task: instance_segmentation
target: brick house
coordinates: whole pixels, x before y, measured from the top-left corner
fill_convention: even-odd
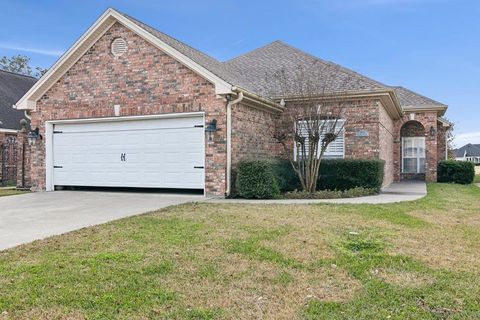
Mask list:
[[[448,106],[399,87],[390,87],[330,62],[326,62],[278,41],[228,61],[221,62],[116,10],[108,9],[91,27],[17,103],[15,108],[27,111],[31,118],[32,128],[39,128],[38,139],[31,146],[29,174],[32,190],[54,190],[56,186],[95,186],[202,189],[207,194],[223,196],[230,192],[231,170],[241,159],[279,156],[283,151],[275,136],[276,128],[285,111],[294,104],[289,97],[282,97],[265,75],[281,68],[288,70],[302,65],[308,68],[319,68],[334,80],[329,95],[341,91],[345,110],[346,130],[328,151],[328,157],[373,158],[386,160],[385,184],[412,177],[435,181],[437,162],[446,156],[446,132],[450,125],[442,118]]]

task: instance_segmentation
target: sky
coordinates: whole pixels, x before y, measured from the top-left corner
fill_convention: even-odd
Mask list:
[[[480,143],[480,0],[257,0],[189,0],[149,1],[145,0],[127,1],[91,0],[74,1],[2,0],[2,9],[0,13],[0,57],[21,54],[31,57],[32,65],[48,68],[69,48],[109,6],[128,14],[222,61],[229,59],[276,40],[281,40],[316,56],[337,63],[388,85],[400,85],[449,105],[446,117],[455,124],[455,144],[459,147],[467,143]]]

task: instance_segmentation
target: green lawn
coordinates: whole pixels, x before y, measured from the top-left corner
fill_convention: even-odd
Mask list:
[[[476,175],[474,181],[474,183],[480,183],[480,175]]]
[[[14,189],[0,189],[0,197],[7,196],[16,195],[21,194],[28,193],[28,191],[22,191]]]
[[[428,197],[415,202],[387,205],[232,205],[188,204],[79,231],[37,242],[0,253],[0,319],[302,319],[479,319],[480,305],[480,187],[447,184],[430,184]]]

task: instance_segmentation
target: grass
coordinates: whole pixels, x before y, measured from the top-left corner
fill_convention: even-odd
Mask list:
[[[480,308],[480,187],[448,184],[430,184],[428,197],[414,202],[385,205],[232,205],[188,204],[118,221],[39,241],[0,253],[0,319],[285,319],[477,319]]]
[[[22,194],[28,193],[28,191],[23,191],[12,188],[0,188],[0,197],[7,196]]]

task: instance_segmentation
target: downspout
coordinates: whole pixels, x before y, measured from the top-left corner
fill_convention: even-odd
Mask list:
[[[25,110],[24,114],[27,119],[31,121],[31,118],[28,114],[28,110]]]
[[[232,136],[231,138],[232,130],[232,110],[233,106],[237,104],[243,100],[243,92],[240,91],[238,95],[237,99],[228,101],[226,108],[227,108],[227,146],[226,144],[227,152],[227,169],[226,186],[226,190],[225,194],[227,198],[231,192],[231,178],[232,156],[232,149],[231,144]],[[235,91],[236,87],[232,87],[232,91]]]

